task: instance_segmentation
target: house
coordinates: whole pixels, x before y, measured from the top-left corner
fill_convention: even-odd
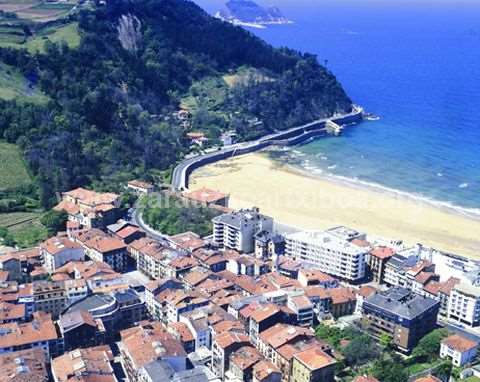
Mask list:
[[[62,200],[54,209],[58,211],[65,210],[69,216],[69,220],[78,223],[82,226],[87,228],[104,227],[115,222],[117,219],[118,210],[121,202],[120,195],[112,193],[100,193],[82,188],[78,188],[61,194]]]
[[[283,255],[285,251],[285,240],[283,236],[279,234],[264,230],[255,234],[255,257],[262,259],[277,258]]]
[[[249,337],[252,343],[256,346],[260,333],[278,323],[282,321],[283,312],[281,310],[277,305],[273,304],[266,304],[253,311],[250,316],[249,325]]]
[[[234,352],[242,347],[250,345],[249,339],[246,334],[225,331],[225,332],[221,333],[215,337],[212,346],[211,370],[221,379],[224,380],[226,371],[229,369],[230,363],[230,355]]]
[[[0,270],[6,272],[7,276],[7,281],[17,281],[21,282],[23,278],[21,262],[19,258],[11,253],[5,254],[0,254]]]
[[[50,273],[54,272],[65,264],[71,261],[83,261],[85,257],[84,249],[80,244],[70,240],[66,235],[57,235],[41,243],[40,248],[40,253],[44,260],[44,268]]]
[[[179,250],[183,250],[187,252],[192,253],[197,250],[204,247],[206,243],[200,236],[193,232],[189,231],[175,235],[169,237],[169,241],[171,242],[173,248]]]
[[[440,358],[450,358],[454,366],[461,367],[473,361],[477,354],[478,343],[463,336],[456,334],[454,334],[442,340],[440,348]]]
[[[168,363],[171,368],[175,371],[181,371],[187,369],[187,355],[180,342],[170,333],[162,323],[154,321],[143,321],[137,326],[121,331],[121,341],[119,345],[122,366],[130,382],[138,382],[142,381],[141,375],[142,375],[141,369],[153,361],[162,360]]]
[[[0,381],[5,382],[49,382],[49,377],[46,365],[47,360],[43,351],[38,348],[34,349],[30,349],[22,350],[0,355],[0,368],[1,372]]]
[[[294,354],[290,382],[304,382],[308,381],[312,382],[316,381],[329,382],[334,382],[334,375],[336,360],[318,348],[313,347],[307,350]]]
[[[77,380],[111,382],[118,382],[113,368],[114,356],[109,346],[100,346],[82,349],[76,349],[62,355],[52,360],[51,365],[52,376],[55,382],[71,382]]]
[[[331,276],[319,270],[315,269],[301,269],[298,273],[298,280],[301,285],[305,287],[310,286],[320,286],[324,288],[334,288],[338,286],[338,280]]]
[[[151,194],[154,190],[154,185],[148,182],[147,182],[140,180],[132,180],[127,183],[127,190],[131,190],[140,195],[147,195]]]
[[[229,358],[229,368],[225,374],[225,380],[252,381],[253,377],[253,369],[256,363],[264,360],[264,357],[259,353],[257,349],[250,345],[251,346],[244,346],[238,349],[231,354]]]
[[[195,144],[201,147],[208,142],[208,138],[206,137],[204,133],[200,132],[191,132],[187,133],[187,138],[192,142],[190,143]]]
[[[218,191],[203,187],[196,190],[185,192],[183,193],[183,197],[188,200],[203,206],[217,205],[219,206],[228,207],[229,199],[229,195]]]
[[[263,360],[253,365],[253,377],[252,382],[280,382],[282,377],[280,370],[271,362],[267,360]]]

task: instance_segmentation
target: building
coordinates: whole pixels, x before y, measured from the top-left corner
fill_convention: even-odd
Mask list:
[[[20,322],[25,321],[27,317],[27,313],[25,304],[16,304],[5,302],[0,301],[0,324],[15,322]]]
[[[91,381],[112,382],[118,382],[113,368],[114,356],[109,346],[100,346],[90,348],[78,349],[71,351],[53,359],[51,363],[51,368],[53,379],[56,382]]]
[[[67,294],[64,282],[44,281],[37,281],[33,283],[33,295],[35,310],[45,312],[50,314],[56,319],[66,307],[67,303]]]
[[[68,213],[70,221],[75,222],[86,228],[103,227],[114,223],[117,219],[118,207],[119,209],[121,201],[119,195],[111,193],[100,193],[82,188],[76,189],[62,193],[62,200],[54,209],[58,211],[64,210]]]
[[[370,253],[368,260],[369,271],[372,277],[373,281],[380,284],[384,282],[385,272],[385,268],[387,263],[390,258],[394,255],[395,251],[391,248],[383,246],[381,246],[373,249]]]
[[[287,306],[295,315],[295,323],[300,326],[305,326],[310,327],[313,325],[314,315],[314,306],[308,297],[303,294],[299,295],[288,294]]]
[[[253,369],[256,363],[257,363],[265,359],[254,347],[250,346],[243,346],[234,352],[230,355],[229,364],[229,368],[225,375],[225,379],[229,381],[252,381],[253,377]]]
[[[92,315],[87,311],[77,310],[65,314],[61,316],[57,323],[61,334],[64,340],[64,349],[67,351],[82,347],[89,347],[99,345],[103,343],[105,339],[105,329],[101,320],[99,319],[94,319]]]
[[[329,232],[311,231],[304,231],[286,235],[286,247],[285,252],[286,256],[303,263],[304,265],[320,269],[324,272],[350,282],[355,282],[364,278],[365,274],[365,261],[369,251],[365,247],[361,247],[337,236]]]
[[[392,338],[392,342],[400,351],[409,352],[418,342],[423,336],[435,328],[440,304],[439,302],[433,299],[416,294],[406,288],[395,287],[388,290],[388,291],[375,293],[364,300],[362,308],[363,312],[363,323],[367,331],[374,336],[378,338],[384,334],[388,335]]]
[[[204,206],[217,205],[225,207],[228,207],[229,195],[221,192],[213,190],[204,187],[193,191],[185,192],[183,193],[183,197],[193,202]]]
[[[70,240],[67,236],[58,235],[43,242],[40,246],[40,252],[44,262],[45,269],[50,273],[54,272],[65,264],[71,261],[84,261],[85,256],[83,247],[79,244]]]
[[[450,358],[454,366],[461,367],[468,363],[472,362],[475,358],[477,354],[478,343],[460,335],[454,334],[442,340],[440,348],[440,358]]]
[[[266,360],[263,360],[254,365],[253,370],[253,382],[280,382],[282,377],[280,370],[271,362]]]
[[[250,345],[247,335],[240,333],[226,331],[226,332],[221,333],[215,337],[212,346],[211,368],[215,375],[224,381],[226,371],[229,369],[230,363],[230,355],[242,347]]]
[[[480,287],[471,285],[471,284],[465,282],[461,282],[452,289],[449,301],[448,312],[448,320],[472,327],[478,326],[480,323]]]
[[[0,325],[0,333],[4,333],[0,337],[0,354],[9,353],[27,349],[41,349],[45,355],[46,359],[59,354],[63,353],[63,340],[60,336],[54,323],[50,315],[40,312],[36,312],[33,317],[33,321],[26,323],[9,323]]]
[[[285,239],[282,235],[274,233],[270,231],[259,231],[255,236],[255,257],[263,259],[274,258],[278,259],[278,257],[283,255],[285,251]]]
[[[1,382],[49,382],[49,376],[46,367],[46,358],[44,353],[41,349],[37,348],[35,349],[27,349],[0,355],[0,368],[1,372],[0,379]]]
[[[261,231],[273,231],[273,219],[264,215],[260,214],[258,208],[254,208],[249,210],[242,210],[218,216],[213,219],[213,243],[219,247],[233,249],[239,252],[248,253],[254,252],[255,248],[255,235]]]
[[[8,272],[7,273],[8,276],[6,281],[16,281],[21,282],[23,278],[21,262],[19,258],[12,253],[8,253],[0,255],[0,271]]]
[[[338,280],[331,276],[319,270],[315,269],[301,269],[298,273],[298,280],[300,284],[304,287],[311,286],[320,286],[324,288],[335,288],[339,285]]]
[[[175,339],[160,322],[148,321],[143,321],[137,326],[124,330],[120,333],[121,337],[121,341],[119,345],[122,366],[130,382],[143,382],[143,368],[155,361],[163,360],[176,372],[186,370],[187,366],[187,355],[180,342]]]
[[[154,185],[150,183],[140,180],[132,180],[127,183],[127,190],[131,190],[140,195],[147,195],[151,194],[154,190]]]
[[[298,353],[293,356],[293,361],[290,382],[334,382],[334,374],[336,362],[334,358],[330,356],[318,348],[314,347]]]
[[[279,307],[275,304],[266,304],[253,311],[250,316],[249,325],[249,336],[252,343],[256,345],[258,340],[259,334],[265,330],[282,321],[283,313]]]
[[[111,268],[117,272],[123,272],[126,268],[126,263],[127,245],[121,240],[115,237],[110,237],[103,233],[98,235],[94,234],[90,239],[83,242],[83,245],[86,251],[86,255],[92,260],[99,262],[103,262],[111,266]]]
[[[206,243],[200,236],[193,232],[188,231],[190,232],[186,232],[171,236],[170,236],[169,240],[173,248],[179,250],[183,250],[189,253],[191,253],[198,250],[206,245]]]
[[[146,314],[145,304],[135,290],[131,289],[113,291],[109,294],[99,293],[90,295],[83,299],[78,301],[66,309],[63,315],[70,314],[79,311],[88,312],[94,320],[100,319],[107,336],[114,336],[120,330],[131,326],[144,319]]]

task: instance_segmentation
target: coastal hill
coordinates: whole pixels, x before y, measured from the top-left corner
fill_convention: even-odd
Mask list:
[[[225,8],[217,12],[216,16],[226,21],[236,24],[249,24],[252,26],[259,26],[271,24],[285,24],[290,22],[282,13],[279,8],[274,6],[262,7],[256,3],[250,0],[230,0],[225,4]]]
[[[171,169],[191,148],[186,134],[190,131],[202,131],[212,144],[219,142],[220,135],[227,130],[236,132],[239,139],[249,139],[316,119],[351,110],[353,104],[334,76],[319,64],[315,56],[284,49],[276,49],[243,29],[212,17],[192,2],[183,0],[112,0],[70,12],[65,18],[48,22],[50,36],[67,25],[74,25],[79,40],[74,44],[62,40],[46,39],[40,49],[34,50],[18,45],[0,46],[0,64],[11,73],[0,81],[2,87],[17,87],[18,91],[0,92],[0,139],[17,146],[23,155],[35,188],[9,187],[1,196],[16,201],[18,195],[27,192],[30,197],[37,197],[44,208],[55,204],[55,193],[79,186],[116,189],[127,179],[138,177],[163,181]],[[176,115],[181,107],[191,115],[190,126],[185,127]],[[43,26],[34,26],[35,34],[41,36]]]

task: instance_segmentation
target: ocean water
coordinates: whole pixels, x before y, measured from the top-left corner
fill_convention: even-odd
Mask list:
[[[315,173],[339,177],[389,190],[394,190],[444,205],[458,207],[459,211],[480,212],[480,0],[461,1],[445,0],[272,0],[294,24],[250,30],[272,44],[315,53],[339,79],[354,102],[380,117],[379,121],[369,121],[347,128],[342,136],[322,139],[294,148],[287,157],[297,156],[297,162]],[[199,4],[212,13],[223,3],[217,0],[198,0]]]

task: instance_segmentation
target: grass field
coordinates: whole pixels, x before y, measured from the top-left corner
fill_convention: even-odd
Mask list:
[[[55,20],[65,16],[70,12],[77,2],[73,1],[53,3],[47,2],[43,0],[0,0],[0,10],[16,13],[18,18],[39,22],[45,22]]]
[[[47,230],[40,222],[41,213],[31,212],[17,212],[15,213],[8,213],[0,214],[0,227],[8,228],[8,230],[19,247],[24,248],[33,246],[44,240],[49,236]]]
[[[45,42],[48,40],[55,43],[65,42],[69,47],[73,48],[77,47],[80,43],[80,36],[78,32],[78,23],[74,22],[76,23],[71,23],[64,26],[53,28],[48,28],[39,32],[34,38],[30,38],[23,46],[33,53],[37,51],[43,52]]]
[[[30,183],[31,179],[28,173],[24,162],[20,152],[15,145],[6,143],[0,140],[0,189],[9,188]]]
[[[0,98],[6,100],[13,100],[11,99],[23,100],[39,104],[44,103],[48,101],[48,97],[43,94],[37,87],[31,87],[27,79],[17,70],[13,67],[0,63]],[[2,182],[0,179],[0,186]]]

